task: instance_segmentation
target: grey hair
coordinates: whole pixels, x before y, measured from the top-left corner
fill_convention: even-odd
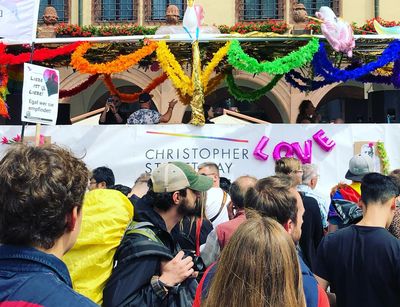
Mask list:
[[[309,185],[312,179],[318,176],[318,166],[315,164],[304,164],[302,167],[303,172],[302,181],[303,184]]]
[[[201,163],[198,167],[199,170],[203,168],[208,167],[212,169],[216,172],[217,176],[220,177],[219,170],[219,168],[217,164],[212,162],[203,162],[205,163]]]

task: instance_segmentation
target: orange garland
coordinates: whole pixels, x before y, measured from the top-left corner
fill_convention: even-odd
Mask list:
[[[155,42],[151,42],[147,45],[136,51],[130,54],[126,55],[121,55],[116,59],[112,61],[106,63],[92,64],[87,60],[83,57],[86,53],[93,45],[87,42],[77,47],[73,54],[71,56],[71,66],[81,73],[94,74],[109,74],[116,73],[124,71],[133,66],[137,64],[140,60],[154,52],[157,48],[158,44]]]
[[[149,93],[154,90],[154,89],[165,81],[168,77],[166,73],[163,73],[163,74],[154,79],[147,87],[140,92],[129,94],[118,91],[112,82],[111,76],[107,74],[108,75],[104,75],[104,79],[103,80],[110,93],[113,95],[117,95],[121,100],[122,101],[130,103],[134,102],[138,100],[140,94],[145,93]]]

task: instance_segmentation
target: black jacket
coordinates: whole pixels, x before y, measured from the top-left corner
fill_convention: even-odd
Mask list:
[[[302,232],[299,244],[301,248],[302,258],[309,268],[313,271],[315,267],[316,256],[316,252],[319,244],[324,234],[323,229],[321,216],[318,204],[314,198],[305,196],[302,192],[301,194],[303,202],[305,211],[303,217]]]
[[[153,275],[160,275],[160,262],[166,260],[171,260],[180,249],[166,229],[165,221],[154,210],[150,209],[141,212],[139,222],[150,222],[155,226],[150,228],[162,242],[164,246],[151,241],[148,237],[136,233],[125,235],[115,255],[115,266],[103,292],[103,306],[107,307],[122,306],[159,306],[178,307],[191,306],[193,301],[197,286],[197,282],[194,278],[190,278],[181,283],[178,287],[169,290],[168,295],[163,299],[155,293],[150,281]]]

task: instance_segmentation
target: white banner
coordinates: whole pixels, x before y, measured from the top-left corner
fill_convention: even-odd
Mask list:
[[[52,142],[68,146],[92,168],[105,165],[113,169],[117,182],[131,187],[141,172],[151,172],[160,163],[170,161],[183,161],[196,168],[202,162],[211,161],[220,165],[221,175],[233,180],[239,176],[247,174],[261,178],[274,174],[274,162],[273,155],[274,149],[281,147],[280,155],[284,156],[286,152],[282,146],[283,142],[287,144],[298,144],[304,153],[305,142],[311,146],[311,162],[317,164],[321,170],[317,191],[328,197],[332,187],[340,181],[345,182],[344,176],[348,169],[348,162],[354,154],[354,144],[360,142],[372,142],[383,141],[390,161],[391,169],[400,168],[399,146],[397,140],[400,130],[400,125],[373,124],[336,125],[332,124],[318,125],[308,124],[303,125],[273,124],[269,125],[207,125],[203,127],[196,127],[189,125],[86,126],[44,126],[41,133],[45,136],[50,136]],[[0,136],[10,139],[20,133],[21,127],[0,126]],[[270,139],[262,149],[262,153],[268,155],[268,160],[259,160],[252,154],[264,136]],[[324,139],[328,145],[332,142],[336,144],[330,151],[326,151],[313,136],[322,129],[323,134],[319,141]],[[27,136],[34,136],[35,132],[34,126],[28,126],[26,132]],[[9,146],[0,144],[0,151],[4,151]]]
[[[23,88],[22,105],[21,120],[24,122],[38,123],[55,125],[56,123],[58,111],[59,85],[59,73],[57,70],[32,64],[24,63],[24,77]]]
[[[36,31],[38,18],[39,4],[39,0],[0,0],[0,38],[5,39],[6,41],[22,43],[32,43],[36,37]]]

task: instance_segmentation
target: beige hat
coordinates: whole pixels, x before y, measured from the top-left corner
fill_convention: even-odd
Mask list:
[[[153,191],[156,193],[172,192],[180,190],[185,188],[189,188],[193,190],[198,191],[204,192],[211,188],[213,184],[213,180],[207,176],[199,175],[192,167],[185,163],[181,162],[172,162],[168,163],[162,164],[152,172],[151,178],[153,185]]]

